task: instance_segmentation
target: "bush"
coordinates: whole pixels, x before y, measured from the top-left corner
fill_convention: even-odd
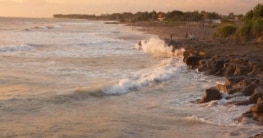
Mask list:
[[[235,34],[235,38],[238,40],[245,41],[250,40],[252,38],[251,31],[252,27],[252,23],[250,22],[248,22],[242,25],[242,26],[238,28]]]
[[[237,27],[236,25],[232,24],[222,24],[224,25],[220,25],[214,35],[215,37],[222,38],[226,38],[231,37],[236,33]]]
[[[245,41],[254,39],[261,38],[263,37],[263,6],[262,4],[258,4],[254,9],[248,12],[244,18],[244,24],[239,27],[236,32],[235,37],[238,41],[239,40]]]
[[[253,36],[258,37],[262,36],[263,34],[263,18],[258,18],[253,20],[252,32]]]
[[[246,21],[242,26],[240,26],[236,32],[235,37],[238,40],[246,41],[248,40],[255,39],[259,38],[263,36],[263,19],[261,18],[257,18],[255,17],[250,20]]]

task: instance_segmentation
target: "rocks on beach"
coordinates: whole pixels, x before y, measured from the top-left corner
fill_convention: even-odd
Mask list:
[[[215,100],[220,100],[222,98],[222,94],[216,89],[212,88],[208,89],[206,89],[203,94],[203,97],[202,98],[197,100],[198,103],[204,103],[209,102]]]
[[[248,96],[250,99],[243,101],[238,101],[227,104],[243,105],[247,105],[254,104],[249,111],[244,111],[244,114],[240,116],[242,118],[246,117],[251,118],[260,123],[263,123],[263,62],[262,57],[256,55],[250,54],[233,54],[230,52],[215,54],[209,53],[209,49],[205,51],[206,47],[207,46],[200,46],[186,47],[186,51],[184,54],[184,62],[192,69],[196,69],[200,72],[204,72],[204,74],[209,75],[213,75],[223,77],[225,77],[225,81],[224,84],[218,84],[217,86],[205,90],[201,99],[196,100],[199,103],[204,103],[209,102],[213,100],[218,100],[222,98],[223,93],[230,96],[228,98],[232,98],[238,96]],[[193,42],[196,46],[198,43]],[[214,49],[210,51],[215,51]]]

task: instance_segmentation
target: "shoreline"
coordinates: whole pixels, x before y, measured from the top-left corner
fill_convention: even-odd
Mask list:
[[[252,41],[246,42],[241,42],[229,40],[213,40],[212,35],[216,28],[206,28],[195,25],[190,26],[188,25],[180,25],[171,27],[157,26],[148,26],[137,24],[128,24],[128,26],[134,26],[140,28],[139,31],[142,31],[147,34],[153,34],[159,36],[160,39],[164,40],[167,44],[172,46],[177,49],[182,47],[186,49],[184,56],[184,61],[190,69],[197,69],[207,75],[211,75],[224,77],[226,82],[222,85],[218,85],[204,90],[203,96],[201,99],[197,99],[196,103],[203,103],[221,99],[223,95],[228,95],[227,99],[242,95],[250,98],[244,101],[236,101],[228,104],[240,106],[241,105],[252,105],[252,107],[239,116],[238,121],[242,123],[248,121],[248,119],[254,119],[256,125],[263,125],[263,54],[263,42]],[[196,35],[197,39],[193,40],[184,37],[186,33],[190,32]],[[249,138],[257,138],[263,136],[263,132],[251,137]]]

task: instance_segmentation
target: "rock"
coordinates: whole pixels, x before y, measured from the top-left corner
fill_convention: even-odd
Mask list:
[[[257,100],[256,104],[263,104],[263,98],[261,97],[260,96]]]
[[[207,69],[206,67],[205,74],[210,75],[223,76],[224,74],[224,65],[230,60],[226,57],[215,56],[213,57],[209,60],[207,60],[206,65]]]
[[[248,111],[244,113],[241,115],[244,117],[252,117],[252,112],[250,111]]]
[[[257,74],[263,70],[263,66],[262,63],[254,63],[251,68],[253,68],[251,69],[253,70],[246,75],[251,76]]]
[[[217,84],[216,89],[222,92],[227,92],[227,90],[226,86],[221,84]]]
[[[229,93],[225,98],[231,99],[240,96],[250,96],[249,99],[230,102],[226,104],[230,104],[241,105],[256,104],[251,107],[249,111],[243,114],[240,120],[243,120],[244,118],[254,120],[259,122],[263,124],[263,63],[262,56],[254,55],[251,53],[243,53],[244,55],[239,54],[240,51],[232,52],[226,54],[217,52],[213,53],[208,52],[204,46],[202,50],[199,45],[196,47],[192,46],[185,50],[187,51],[184,54],[184,62],[188,65],[193,69],[197,69],[207,75],[224,76],[225,78],[225,84],[219,84],[214,88],[210,88],[205,91],[201,99],[197,100],[198,103],[204,103],[209,102],[213,100],[218,100],[222,98],[221,92]],[[236,53],[238,55],[232,55]]]
[[[205,52],[200,50],[199,52],[198,50],[198,55],[201,56],[205,56],[207,54]]]
[[[211,89],[206,89],[204,93],[203,94],[202,99],[200,99],[196,102],[200,103],[204,103],[209,102],[213,100],[220,100],[222,97],[221,93],[217,90],[213,88],[209,88]]]
[[[249,67],[244,65],[237,65],[235,68],[234,75],[239,75],[246,74],[244,73],[249,71],[247,71]]]
[[[262,102],[263,96],[263,90],[261,88],[257,88],[253,91],[255,92],[250,96],[249,101],[251,101],[253,103],[257,103],[260,102],[258,103]]]
[[[234,74],[235,70],[235,66],[231,64],[227,63],[224,65],[224,75],[227,76]]]
[[[262,122],[263,122],[263,113],[258,113],[252,112],[251,115],[252,113],[252,117],[255,121]]]
[[[247,105],[254,104],[252,102],[248,100],[243,100],[245,101],[239,101],[234,104],[236,105]]]
[[[198,56],[191,56],[187,58],[186,57],[185,63],[191,67],[193,69],[197,68],[197,65],[198,67],[200,60],[204,57]]]
[[[249,85],[242,90],[242,93],[246,96],[251,96],[254,92],[254,91],[257,87],[257,85],[256,85],[253,83]]]
[[[263,104],[256,104],[252,106],[249,111],[246,112],[242,114],[242,116],[240,117],[238,121],[242,121],[242,118],[246,117],[251,118],[256,121],[262,123],[263,123]]]
[[[236,89],[232,89],[228,91],[228,94],[234,94],[242,91],[242,89],[240,88],[234,88]]]
[[[242,80],[244,80],[244,77],[242,76],[229,76],[225,77],[225,84],[226,86],[230,86],[239,82]]]
[[[263,113],[263,104],[256,104],[254,105],[250,108],[251,113],[252,112],[259,113]]]
[[[261,133],[256,135],[252,137],[248,137],[251,138],[263,138],[263,132]]]
[[[225,78],[225,85],[227,89],[229,94],[233,94],[239,92],[243,93],[244,95],[249,96],[253,94],[254,93],[254,89],[258,87],[260,81],[259,80],[257,77],[250,77],[238,75],[236,76],[230,76]]]

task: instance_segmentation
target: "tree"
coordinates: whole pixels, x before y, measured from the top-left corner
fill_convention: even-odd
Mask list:
[[[228,18],[230,19],[234,19],[235,16],[233,12],[231,12],[230,14],[229,12]]]

